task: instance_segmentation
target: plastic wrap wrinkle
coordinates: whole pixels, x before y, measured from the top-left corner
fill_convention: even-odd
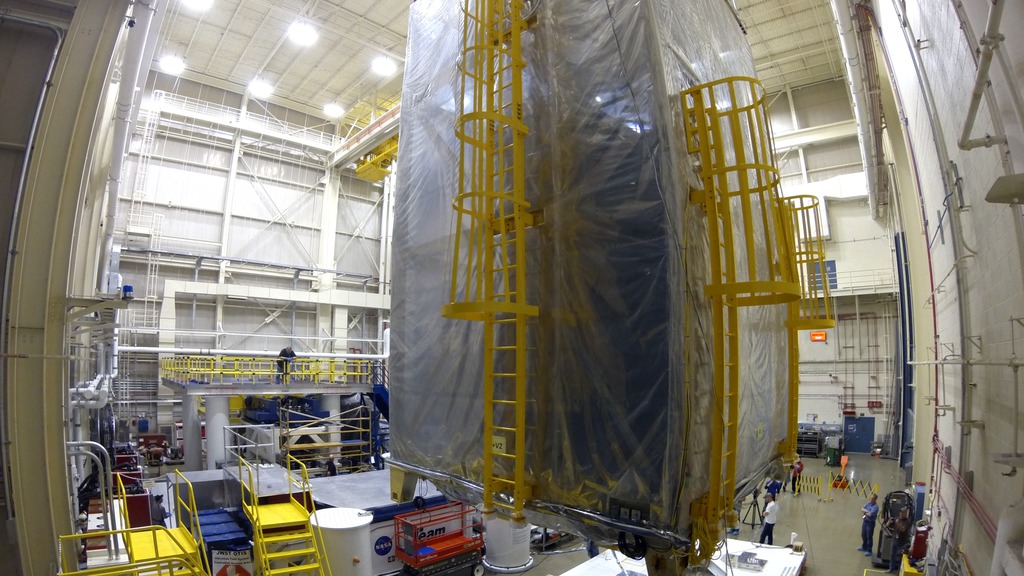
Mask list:
[[[606,542],[622,525],[613,517],[613,505],[643,509],[645,518],[633,528],[680,542],[688,539],[690,501],[707,491],[710,441],[713,381],[711,313],[704,291],[709,275],[706,219],[699,208],[688,203],[688,187],[700,185],[683,153],[678,93],[698,80],[753,73],[748,47],[731,14],[720,0],[623,2],[562,1],[540,3],[537,22],[525,36],[525,122],[532,129],[527,139],[527,196],[532,206],[543,210],[544,223],[528,232],[530,297],[542,311],[529,333],[528,473],[534,487],[529,520],[549,525],[560,521],[548,514],[567,514],[575,530]],[[419,0],[411,5],[395,218],[392,327],[392,452],[398,461],[451,478],[450,495],[477,502],[482,475],[483,348],[481,324],[443,318],[439,312],[448,299],[459,148],[453,129],[462,91],[456,63],[460,56],[462,12],[458,2]],[[744,310],[743,391],[738,478],[763,470],[785,429],[785,347],[783,307]]]

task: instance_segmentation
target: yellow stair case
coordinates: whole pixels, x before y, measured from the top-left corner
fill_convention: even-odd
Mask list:
[[[199,526],[192,485],[176,471],[179,480],[175,488],[175,498],[177,526],[170,528],[155,526],[132,528],[128,525],[127,493],[120,475],[116,475],[121,516],[125,525],[125,529],[102,531],[92,531],[82,534],[60,536],[60,548],[71,547],[76,551],[86,539],[108,537],[121,538],[125,544],[128,558],[128,563],[118,563],[83,569],[68,564],[70,554],[62,554],[62,574],[78,576],[111,576],[127,574],[153,576],[211,576],[203,551],[203,541]],[[182,524],[182,518],[190,518],[189,524],[194,527],[192,532]],[[187,501],[181,494],[182,485],[187,488]]]
[[[296,478],[293,472],[288,472],[288,501],[279,503],[261,503],[254,482],[254,468],[249,462],[239,458],[239,478],[242,494],[242,507],[252,525],[255,553],[263,576],[298,574],[309,576],[331,576],[330,566],[322,547],[322,538],[319,527],[314,528],[310,520],[311,513],[315,512],[306,466],[292,456],[287,456],[285,463],[287,468],[295,467],[300,476]]]

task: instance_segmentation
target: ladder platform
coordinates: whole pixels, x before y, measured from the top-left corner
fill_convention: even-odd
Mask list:
[[[269,529],[301,525],[306,524],[309,520],[309,511],[295,502],[292,501],[284,503],[268,504],[256,505],[259,522],[263,529]]]
[[[142,562],[160,558],[179,557],[186,555],[193,556],[198,554],[197,543],[186,527],[180,527],[141,532],[127,532],[127,544],[133,562]]]

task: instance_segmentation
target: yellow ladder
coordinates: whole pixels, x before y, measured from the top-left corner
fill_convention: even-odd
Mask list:
[[[691,502],[693,546],[689,554],[695,563],[702,563],[714,555],[722,519],[730,526],[738,522],[734,509],[740,399],[741,356],[738,312],[741,307],[785,303],[799,299],[800,287],[794,278],[792,245],[778,195],[779,172],[775,164],[764,89],[754,78],[732,77],[694,87],[682,93],[687,153],[698,155],[702,187],[691,192],[691,200],[705,208],[710,252],[710,277],[704,291],[712,303],[714,367],[714,412],[711,422],[711,456],[708,493]],[[759,258],[759,249],[767,253]]]
[[[300,473],[300,478],[296,479],[290,471],[286,471],[289,493],[289,501],[280,503],[259,503],[259,495],[253,480],[254,469],[251,463],[239,458],[239,478],[242,494],[242,507],[253,528],[254,547],[263,576],[302,574],[308,576],[331,576],[330,565],[320,544],[323,540],[319,526],[314,527],[310,520],[311,513],[315,511],[306,468],[300,461],[289,455],[285,463],[287,469],[294,465]]]
[[[442,309],[446,317],[484,322],[483,502],[485,514],[500,510],[516,520],[521,520],[524,503],[532,496],[526,479],[526,443],[527,321],[538,314],[537,306],[527,304],[526,230],[535,223],[525,196],[525,137],[529,131],[523,121],[523,96],[521,38],[525,26],[522,0],[466,0],[463,12],[462,93],[473,95],[463,99],[455,133],[461,143],[459,191],[452,206],[458,217],[453,252],[450,303]]]

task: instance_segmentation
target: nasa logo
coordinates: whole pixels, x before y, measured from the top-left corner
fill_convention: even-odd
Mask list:
[[[376,540],[374,545],[375,551],[378,555],[384,556],[390,553],[392,546],[392,539],[388,536],[381,536]]]

